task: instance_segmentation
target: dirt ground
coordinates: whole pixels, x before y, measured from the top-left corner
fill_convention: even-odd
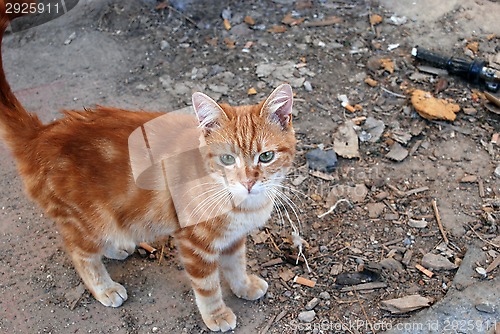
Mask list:
[[[79,109],[99,104],[138,110],[171,111],[189,106],[192,92],[199,90],[220,101],[236,104],[256,104],[281,82],[291,82],[296,94],[294,123],[299,141],[297,159],[287,184],[296,191],[288,193],[296,208],[287,207],[295,223],[294,209],[300,221],[310,273],[303,259],[296,264],[297,250],[291,243],[291,225],[275,214],[265,230],[254,233],[248,240],[250,270],[264,277],[270,285],[267,295],[257,302],[240,301],[225,288],[225,300],[238,317],[237,333],[379,333],[389,327],[406,321],[418,311],[394,315],[381,307],[381,301],[417,294],[436,302],[444,298],[452,285],[456,269],[437,271],[431,279],[415,268],[427,253],[437,254],[459,267],[472,241],[479,242],[484,261],[467,265],[486,269],[499,254],[500,184],[500,140],[494,138],[500,131],[499,109],[485,103],[478,87],[454,76],[438,76],[419,70],[409,51],[416,45],[469,59],[476,56],[488,60],[493,67],[500,68],[500,2],[491,0],[413,1],[296,0],[230,1],[173,0],[163,3],[155,1],[82,0],[73,10],[53,21],[28,30],[7,34],[3,44],[4,67],[14,92],[29,110],[37,113],[46,122],[58,117],[59,109]],[[138,252],[125,261],[106,261],[112,278],[127,287],[129,298],[120,309],[105,308],[80,287],[80,281],[62,247],[61,239],[52,222],[23,194],[21,181],[6,146],[0,143],[0,333],[207,333],[195,306],[189,284],[170,242],[155,244],[166,252],[143,258]],[[339,158],[336,170],[331,173],[311,172],[306,163],[306,153],[317,148],[333,149],[333,137],[347,120],[358,118],[358,136],[368,140],[359,142],[359,158]],[[410,89],[423,89],[460,105],[455,122],[427,121],[417,114],[410,101]],[[363,117],[371,117],[385,124],[381,138],[370,141]],[[473,271],[470,282],[490,282],[498,290],[498,267],[483,276]],[[434,198],[450,244],[444,245],[432,204]],[[398,163],[386,155],[399,144],[409,155]],[[345,291],[359,282],[386,283],[368,290]],[[337,96],[345,94],[352,105],[360,105],[353,113],[343,108]],[[306,304],[316,297],[313,319],[305,319]],[[317,218],[341,198],[350,200],[352,207],[342,202],[330,214]],[[295,275],[316,281],[313,288],[293,282]],[[462,333],[491,333],[490,329],[469,328]],[[498,302],[493,308],[493,317],[500,318]],[[375,88],[364,82],[368,77],[378,82]],[[427,227],[411,227],[423,219]],[[388,67],[383,66],[380,59],[389,59]],[[381,22],[369,22],[380,14]],[[231,27],[224,27],[223,15]]]

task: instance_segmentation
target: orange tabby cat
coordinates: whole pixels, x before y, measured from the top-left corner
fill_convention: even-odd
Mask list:
[[[63,111],[64,117],[46,125],[42,124],[37,116],[27,112],[13,94],[7,82],[0,61],[0,134],[11,148],[27,192],[56,222],[75,267],[89,291],[105,306],[119,307],[128,297],[125,288],[111,279],[101,259],[103,255],[113,259],[124,259],[133,252],[137,243],[152,241],[171,234],[175,238],[181,259],[191,282],[199,310],[206,325],[213,331],[226,331],[236,327],[236,317],[223,301],[220,286],[221,275],[227,280],[231,289],[238,297],[250,300],[258,299],[266,293],[268,286],[264,280],[246,272],[245,238],[248,232],[264,225],[270,215],[279,192],[278,188],[294,158],[296,143],[291,121],[292,93],[290,85],[281,85],[264,101],[258,105],[234,107],[224,104],[219,105],[207,96],[200,93],[193,94],[193,107],[197,116],[172,116],[170,129],[197,124],[206,143],[202,165],[211,181],[204,191],[212,205],[231,205],[197,224],[188,224],[179,220],[169,187],[163,190],[149,190],[138,186],[134,179],[129,152],[129,136],[138,128],[164,114],[147,112],[133,112],[119,109],[103,107],[82,111]],[[0,42],[10,17],[5,14],[5,2],[0,0]]]

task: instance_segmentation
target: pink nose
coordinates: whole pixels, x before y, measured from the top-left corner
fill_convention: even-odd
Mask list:
[[[251,180],[251,181],[242,182],[243,185],[247,188],[249,193],[250,193],[252,188],[256,182],[255,180]]]

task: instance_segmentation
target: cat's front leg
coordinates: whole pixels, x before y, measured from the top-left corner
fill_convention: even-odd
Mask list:
[[[226,249],[220,254],[220,267],[234,294],[240,298],[251,300],[255,300],[261,298],[267,292],[268,286],[266,281],[253,274],[248,275],[246,269],[246,248],[245,246],[246,238],[242,238]]]
[[[177,242],[180,256],[186,271],[190,279],[195,296],[196,302],[204,322],[210,330],[224,332],[236,328],[236,317],[230,308],[226,306],[222,298],[218,265],[218,255],[192,240],[184,239],[178,239]]]

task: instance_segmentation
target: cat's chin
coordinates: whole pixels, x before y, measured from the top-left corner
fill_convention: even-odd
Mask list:
[[[250,193],[244,195],[240,197],[240,202],[239,200],[237,204],[236,202],[236,207],[241,210],[245,210],[252,211],[261,209],[270,205],[270,201],[268,197],[263,193]]]

